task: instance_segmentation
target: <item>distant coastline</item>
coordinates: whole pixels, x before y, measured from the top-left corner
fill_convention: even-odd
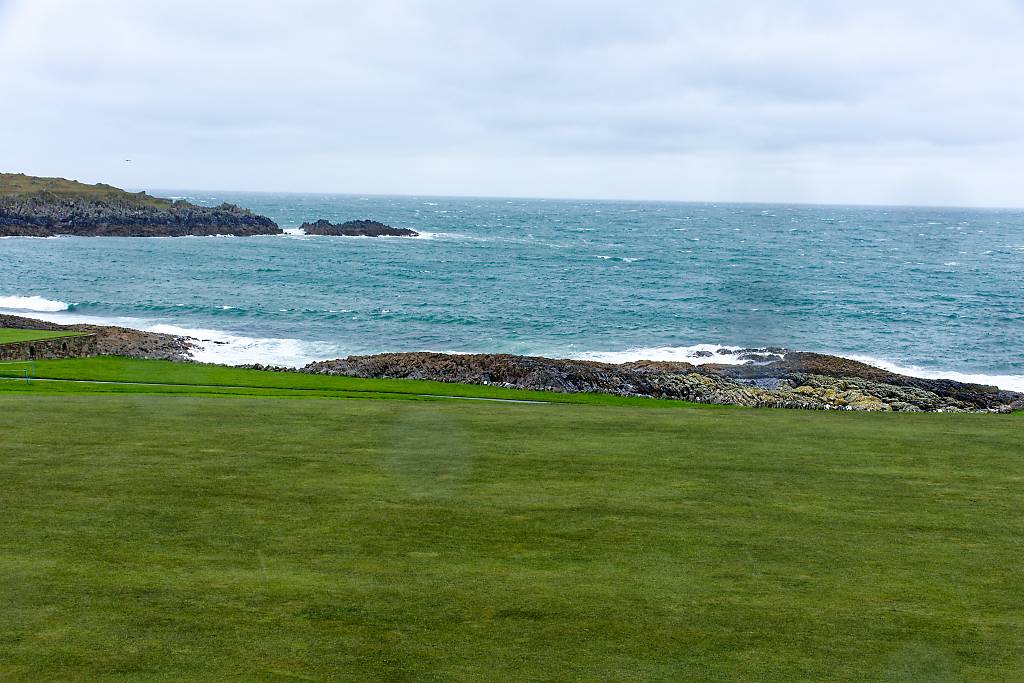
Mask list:
[[[61,178],[46,178],[0,172],[0,237],[53,237],[58,236],[101,237],[152,237],[281,235],[284,231],[273,220],[237,205],[225,202],[213,207],[198,206],[182,198],[168,199],[151,196],[145,192],[132,193],[106,184],[89,185]],[[335,224],[323,219],[301,225],[304,233],[331,236],[361,236],[370,237],[391,236],[416,237],[419,233],[405,228],[396,228],[376,221],[364,219]]]

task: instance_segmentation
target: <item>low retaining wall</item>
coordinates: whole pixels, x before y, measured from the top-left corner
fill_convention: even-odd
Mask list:
[[[0,344],[0,360],[7,361],[72,358],[84,357],[96,355],[96,335],[83,335]]]

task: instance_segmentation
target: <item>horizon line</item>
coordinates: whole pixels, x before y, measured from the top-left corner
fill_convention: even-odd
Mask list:
[[[452,194],[317,191],[188,188],[171,186],[165,187],[153,186],[152,191],[170,191],[220,193],[259,194],[322,195],[345,197],[359,197],[506,200],[579,202],[684,204],[697,205],[786,206],[864,208],[937,209],[1012,211],[1024,211],[1024,205],[954,205],[899,203],[787,201],[771,200],[698,200],[643,198],[618,198],[551,196],[529,196],[474,194]],[[150,193],[150,189],[136,186],[128,189]]]

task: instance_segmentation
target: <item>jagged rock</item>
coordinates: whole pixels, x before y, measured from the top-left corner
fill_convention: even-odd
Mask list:
[[[912,394],[924,401],[926,396],[940,396],[950,400],[949,406],[981,408],[995,408],[1012,403],[1020,395],[996,387],[964,383],[943,379],[927,379],[902,375],[846,358],[807,352],[785,352],[782,360],[761,364],[734,365],[712,364],[701,366],[701,371],[735,379],[786,378],[803,375],[815,375],[843,379],[850,381],[862,380],[879,385],[892,385],[898,393]],[[937,405],[925,409],[938,410],[941,402],[932,401]],[[909,402],[920,405],[915,401]]]
[[[227,203],[211,208],[176,203],[165,209],[148,206],[134,206],[90,200],[35,197],[30,199],[16,199],[0,198],[0,235],[45,237],[59,235],[143,237],[170,236],[204,236],[219,235],[250,236],[282,233],[281,229],[271,220]]]
[[[143,192],[131,193],[106,185],[87,185],[62,179],[37,178],[20,174],[0,174],[0,236],[21,236],[48,237],[57,235],[146,237],[231,235],[240,236],[279,234],[281,229],[270,219],[234,205],[225,203],[213,208],[197,206],[183,200],[173,201],[152,197]]]
[[[313,235],[344,236],[363,236],[368,237],[391,236],[403,236],[414,237],[420,234],[410,229],[392,227],[380,222],[369,220],[355,220],[337,224],[333,224],[326,220],[320,219],[313,223],[303,223],[301,228],[306,234]]]

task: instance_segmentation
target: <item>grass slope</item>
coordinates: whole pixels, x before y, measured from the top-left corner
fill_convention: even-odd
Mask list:
[[[0,328],[0,344],[28,341],[43,340],[48,339],[81,335],[83,333],[77,332],[51,331],[39,330],[28,330],[12,328]]]
[[[0,403],[0,680],[827,680],[1020,680],[1024,675],[1024,456],[1018,415],[859,414],[764,410],[646,410],[638,407],[394,401],[255,400],[145,395],[87,396],[7,393]]]

